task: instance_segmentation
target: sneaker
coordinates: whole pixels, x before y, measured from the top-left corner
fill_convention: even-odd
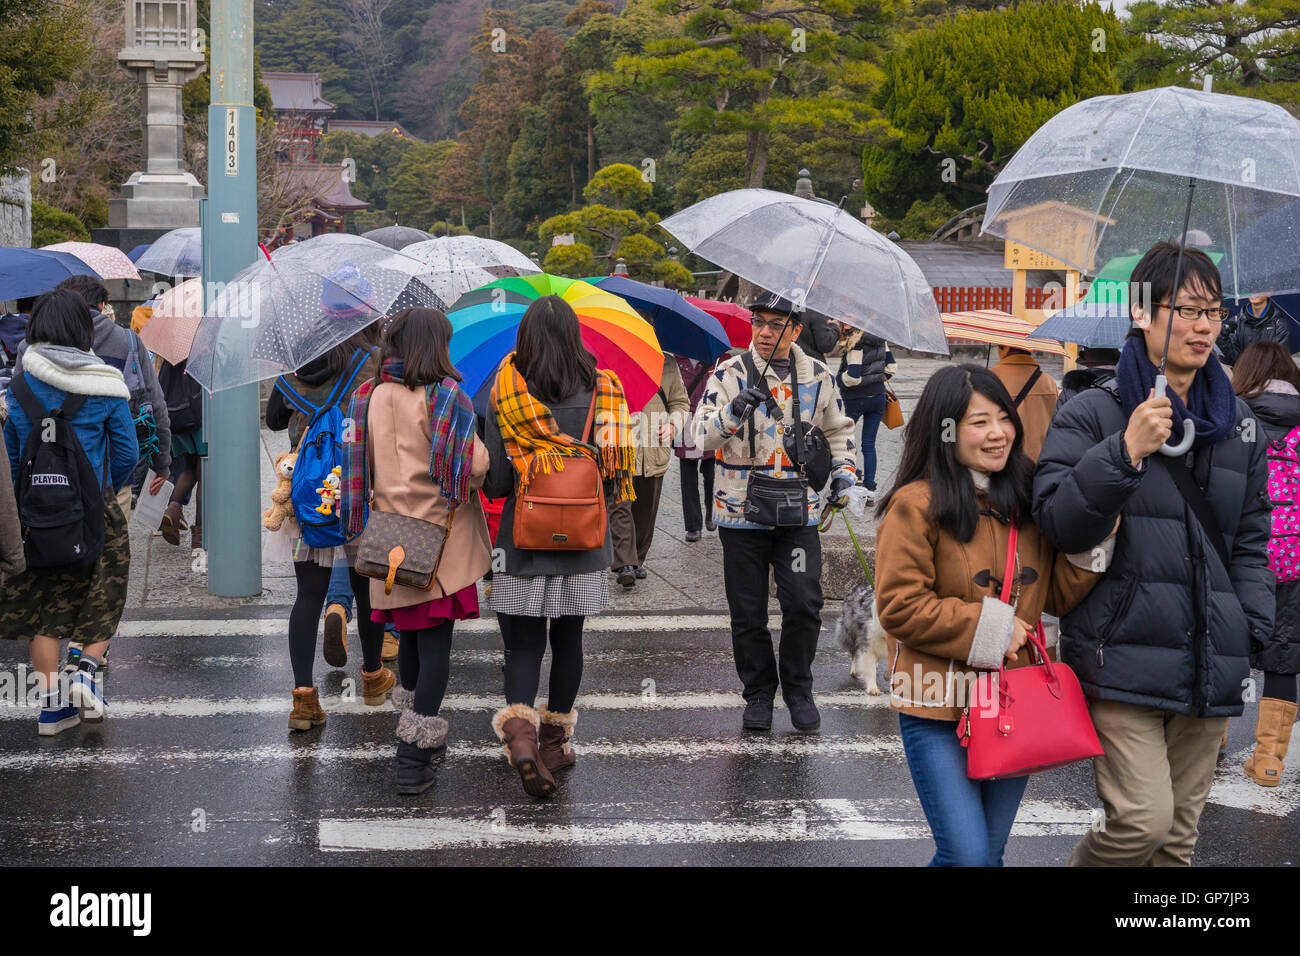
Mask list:
[[[711,508],[705,519],[705,530],[712,532],[717,530],[717,526],[712,514]]]
[[[399,652],[399,639],[398,634],[392,631],[385,631],[381,653],[381,659],[385,661],[391,661],[397,659]]]
[[[76,706],[69,704],[62,707],[42,708],[38,718],[38,735],[43,736],[53,736],[78,725],[82,721]]]
[[[347,646],[346,642],[347,622],[346,610],[341,604],[333,603],[326,610],[324,620],[324,632],[323,655],[325,662],[335,668],[345,667],[347,661]]]
[[[638,580],[644,580],[649,576],[644,566],[634,566],[633,570],[635,578]]]
[[[807,734],[815,734],[820,732],[820,715],[811,697],[801,699],[787,700],[787,706],[790,710],[792,725],[797,732]]]
[[[81,718],[88,722],[97,722],[103,720],[106,715],[106,703],[93,676],[85,670],[78,670],[69,682],[68,695],[69,703],[81,710]]]
[[[772,723],[773,701],[769,698],[757,698],[748,702],[745,708],[742,719],[742,726],[744,730],[761,731],[766,732],[771,730]]]
[[[626,589],[630,589],[635,586],[636,578],[635,570],[633,566],[625,566],[617,570],[618,579],[618,583]]]
[[[700,531],[696,530],[686,532],[685,539],[688,542],[695,542],[700,540],[702,535]]]

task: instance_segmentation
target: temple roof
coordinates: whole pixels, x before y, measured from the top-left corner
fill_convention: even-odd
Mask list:
[[[284,173],[293,181],[315,191],[314,202],[323,209],[339,212],[349,212],[371,208],[371,204],[358,199],[351,194],[348,182],[341,172],[341,167],[337,164],[309,163],[293,163],[283,167]]]
[[[276,112],[326,112],[335,110],[335,105],[323,99],[321,77],[319,73],[264,72],[262,76],[271,93],[273,108]]]
[[[360,133],[372,137],[385,133],[389,133],[421,143],[426,142],[408,131],[397,121],[373,121],[330,118],[328,122],[328,131],[344,131]]]

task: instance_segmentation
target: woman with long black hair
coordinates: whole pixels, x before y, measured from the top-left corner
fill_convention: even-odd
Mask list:
[[[1066,559],[1039,534],[1030,517],[1032,464],[1023,451],[1023,429],[1010,395],[994,373],[975,364],[942,367],[926,384],[907,430],[896,482],[878,506],[876,602],[879,622],[888,635],[892,707],[900,712],[900,728],[908,766],[937,846],[931,865],[998,866],[1029,777],[979,781],[966,777],[966,754],[955,732],[979,672],[1030,663],[1026,641],[1042,613],[1067,613],[1095,585],[1105,554]],[[1010,602],[1000,600],[1013,524],[1018,530]]]
[[[516,349],[498,371],[485,433],[491,462],[484,489],[487,496],[506,499],[495,545],[504,560],[504,570],[495,570],[489,602],[499,621],[506,650],[505,691],[507,705],[493,716],[493,727],[530,796],[547,798],[556,788],[553,772],[572,765],[576,759],[570,741],[577,721],[576,701],[583,668],[582,633],[585,617],[600,612],[609,600],[608,569],[613,553],[607,525],[602,546],[588,550],[530,550],[516,546],[513,529],[517,498],[540,469],[564,468],[564,459],[582,455],[594,460],[603,479],[607,507],[631,496],[635,455],[624,394],[615,374],[597,369],[595,357],[584,347],[574,309],[557,296],[547,296],[532,302],[518,326]],[[534,710],[542,660],[549,640],[552,653],[548,706]],[[593,422],[590,433],[585,428],[590,414]]]

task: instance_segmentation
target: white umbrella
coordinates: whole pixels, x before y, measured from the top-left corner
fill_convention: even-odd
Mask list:
[[[913,259],[892,242],[832,204],[768,190],[751,188],[731,191],[703,200],[659,223],[697,255],[765,289],[785,296],[798,306],[821,313],[908,348],[948,355],[943,327],[930,285]]]
[[[501,278],[542,273],[541,268],[527,256],[505,243],[475,236],[449,236],[416,242],[402,248],[401,255],[417,260],[423,265],[412,274],[449,306],[466,293]]]

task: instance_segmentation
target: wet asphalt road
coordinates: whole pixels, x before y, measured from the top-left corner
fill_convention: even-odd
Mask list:
[[[825,630],[814,671],[824,728],[817,738],[794,735],[785,710],[778,709],[772,735],[741,735],[739,693],[724,619],[711,612],[672,612],[640,619],[610,615],[589,621],[586,665],[575,742],[580,759],[550,803],[534,803],[524,795],[489,727],[501,687],[499,642],[488,620],[457,636],[445,715],[451,723],[450,747],[434,787],[419,797],[398,797],[390,783],[396,713],[338,699],[361,680],[356,656],[340,671],[317,665],[329,722],[318,731],[289,733],[290,681],[283,607],[262,607],[230,620],[197,612],[154,612],[125,623],[108,674],[109,719],[50,738],[37,738],[34,711],[0,706],[0,864],[197,865],[299,864],[924,865],[933,849],[903,758],[895,717],[881,697],[867,698]],[[1245,781],[1239,769],[1251,743],[1254,705],[1232,723],[1230,748],[1201,821],[1197,865],[1282,865],[1300,861],[1300,782],[1290,766],[1279,788],[1267,792]],[[1062,866],[1098,806],[1087,764],[1039,775],[1031,782],[1006,854],[1009,865]],[[26,646],[0,643],[0,671],[13,673],[25,660]]]

